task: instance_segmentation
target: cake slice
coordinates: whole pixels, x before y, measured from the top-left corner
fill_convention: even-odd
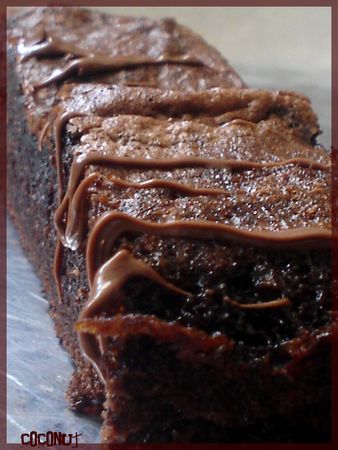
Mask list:
[[[55,215],[59,241],[54,267],[60,300],[52,302],[51,309],[58,335],[74,359],[76,368],[68,395],[74,408],[87,411],[96,405],[102,394],[102,379],[107,387],[106,417],[103,435],[104,442],[215,441],[328,440],[330,419],[330,155],[313,141],[319,129],[307,98],[293,93],[227,89],[217,89],[189,94],[142,88],[126,88],[87,84],[65,86],[59,94],[60,102],[50,117],[54,125],[44,133],[43,146],[56,148],[60,203]],[[291,425],[306,411],[301,428]],[[78,320],[79,341],[74,332],[74,323]],[[79,343],[86,358],[79,351]]]

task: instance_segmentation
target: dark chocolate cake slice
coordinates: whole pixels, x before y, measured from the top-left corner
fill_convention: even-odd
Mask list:
[[[88,406],[88,397],[97,398],[95,387],[80,405],[78,392],[87,390],[93,378],[91,367],[82,359],[73,330],[74,321],[80,313],[79,336],[82,349],[105,383],[107,392],[106,417],[103,438],[105,442],[208,441],[329,440],[330,422],[330,155],[312,142],[319,129],[307,98],[292,93],[218,89],[188,94],[141,88],[122,88],[92,85],[68,86],[60,91],[61,103],[53,113],[54,131],[46,132],[45,139],[57,142],[61,204],[54,215],[61,243],[54,268],[62,302],[53,304],[52,311],[58,333],[75,360],[76,369],[69,393],[71,401],[81,407]],[[301,429],[291,424],[305,412]],[[65,129],[62,146],[61,133]]]

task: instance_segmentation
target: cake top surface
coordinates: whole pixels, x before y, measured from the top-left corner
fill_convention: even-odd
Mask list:
[[[99,84],[70,84],[62,86],[58,94],[59,107],[55,108],[53,113],[60,111],[82,113],[87,115],[110,116],[121,113],[147,116],[182,117],[193,120],[203,118],[207,121],[211,119],[221,125],[232,119],[241,119],[256,123],[267,119],[280,118],[282,125],[277,122],[271,123],[271,132],[285,126],[281,131],[298,137],[309,143],[320,133],[317,117],[312,109],[309,99],[301,94],[289,91],[271,91],[252,89],[221,88],[217,87],[208,90],[187,92],[175,90],[165,90],[143,87],[133,87]]]
[[[89,221],[91,228],[102,214],[110,211],[121,212],[135,219],[158,223],[171,223],[177,221],[203,221],[227,225],[239,229],[255,232],[317,227],[330,229],[330,155],[320,146],[312,145],[313,138],[318,132],[317,122],[307,99],[294,93],[228,89],[216,89],[184,95],[178,92],[143,88],[112,87],[93,85],[68,86],[59,93],[62,99],[55,111],[57,123],[62,114],[68,114],[66,125],[67,156],[72,159],[72,169],[67,188],[63,185],[72,209],[81,200],[89,199],[89,216],[80,220]],[[69,242],[78,237],[74,222],[68,229]]]
[[[61,53],[67,53],[67,47],[62,47],[62,44],[67,44],[73,56],[86,56],[93,54],[109,56],[134,55],[147,55],[156,58],[167,56],[175,56],[184,55],[198,59],[208,67],[220,72],[230,70],[226,60],[214,49],[209,46],[202,38],[170,18],[156,20],[139,17],[116,16],[95,11],[71,7],[50,7],[46,8],[35,8],[22,15],[13,19],[12,25],[9,29],[9,41],[19,43],[19,53],[24,54],[35,49],[35,53],[42,57],[41,49],[33,46],[46,42],[49,38],[55,40],[45,53],[50,56],[56,56],[57,50]]]
[[[27,101],[27,110],[32,130],[40,129],[40,116],[45,117],[56,102],[55,96],[61,84],[70,80],[90,81],[110,84],[141,85],[153,86],[163,89],[181,89],[185,91],[210,88],[215,86],[232,87],[243,87],[243,82],[223,57],[200,37],[171,19],[156,20],[108,15],[79,8],[32,8],[25,14],[9,19],[8,38],[9,48],[14,49],[18,62],[17,69]]]

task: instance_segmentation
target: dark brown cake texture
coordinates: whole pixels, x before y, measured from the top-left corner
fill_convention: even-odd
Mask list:
[[[184,96],[186,113],[180,109],[182,96],[172,93],[181,116],[172,107],[171,114],[119,115],[107,118],[103,104],[95,104],[102,117],[79,117],[70,119],[67,154],[74,155],[63,203],[57,214],[60,236],[65,246],[75,249],[85,248],[87,273],[90,292],[86,307],[81,311],[79,328],[82,348],[106,381],[107,411],[103,437],[106,442],[149,440],[229,440],[229,430],[251,429],[251,439],[263,439],[262,423],[271,428],[281,418],[292,423],[304,408],[329,408],[330,262],[330,159],[326,151],[310,142],[318,130],[307,100],[294,94],[228,90]],[[86,113],[90,99],[103,98],[116,109],[113,93],[119,90],[86,86]],[[142,100],[151,96],[154,111],[160,108],[163,92],[146,93],[133,91],[134,110],[143,111]],[[82,103],[80,86],[76,86],[64,104],[73,111]],[[275,430],[269,439],[295,439],[295,433],[284,427],[284,437]],[[317,436],[328,436],[321,419],[317,424]],[[195,436],[203,423],[210,434]],[[203,101],[214,105],[207,108],[208,115],[203,114]],[[88,222],[89,232],[76,226]],[[67,220],[62,221],[63,214],[68,207]],[[127,106],[125,93],[119,95]],[[81,368],[78,377],[87,377]],[[199,114],[192,116],[192,105]]]
[[[58,91],[66,82],[88,82],[99,81],[106,84],[145,85],[188,91],[216,86],[245,86],[240,78],[216,50],[207,45],[200,37],[171,19],[156,21],[146,19],[110,16],[78,8],[32,8],[23,14],[9,19],[8,31],[8,200],[10,213],[20,233],[22,243],[42,280],[48,297],[53,303],[57,297],[52,269],[56,237],[53,222],[54,211],[58,204],[57,189],[58,182],[55,170],[56,160],[50,148],[40,150],[41,140],[48,125],[50,111],[59,102]],[[87,393],[75,408],[90,409],[89,404],[85,407]],[[77,60],[75,70],[68,71],[67,66]],[[110,58],[111,67],[102,66],[101,62]],[[102,398],[96,399],[97,405],[94,410],[101,409]],[[91,391],[92,385],[81,387],[80,391]],[[96,64],[87,67],[88,59]],[[86,67],[86,77],[83,72],[83,62]],[[45,238],[41,240],[41,229]],[[82,398],[79,392],[78,399]]]
[[[282,417],[290,420],[303,409],[304,401],[322,408],[329,399],[329,365],[330,253],[329,155],[321,147],[310,144],[318,131],[316,119],[306,98],[292,93],[217,89],[206,92],[186,94],[141,88],[126,88],[87,84],[66,86],[59,94],[61,102],[52,115],[54,126],[46,130],[43,143],[61,142],[60,134],[65,126],[63,145],[57,147],[60,187],[63,199],[55,217],[60,239],[64,245],[62,261],[54,266],[62,292],[62,302],[53,303],[52,312],[59,336],[74,358],[77,367],[70,391],[70,398],[75,406],[84,408],[99,396],[100,384],[79,352],[73,325],[81,311],[91,285],[91,300],[100,300],[82,312],[85,334],[81,337],[86,352],[109,380],[105,440],[112,441],[166,439],[191,440],[203,422],[208,434],[197,439],[231,439],[228,430],[242,430],[265,423],[268,429]],[[105,334],[115,319],[120,326],[114,332],[114,357],[106,351],[104,363],[92,355],[97,349],[88,343],[88,331]],[[114,277],[124,265],[128,267],[123,296],[114,290]],[[105,266],[106,259],[114,264],[95,281],[93,274]],[[114,314],[115,318],[107,323],[88,319]],[[264,439],[264,432],[251,430],[252,439]],[[96,287],[101,284],[109,286],[107,296]],[[195,381],[189,390],[186,384],[192,375]],[[206,228],[193,234],[202,221]],[[145,367],[134,366],[152,358]],[[215,389],[200,389],[210,383]],[[122,375],[117,381],[110,372]],[[147,431],[149,421],[156,427]],[[315,265],[318,277],[311,275]],[[187,231],[182,234],[183,219]],[[113,110],[126,113],[113,115]],[[155,410],[159,417],[150,417]]]
[[[44,37],[41,44],[35,40],[16,68],[12,59],[9,102],[9,202],[24,245],[39,271],[50,302],[58,336],[75,361],[75,372],[67,395],[74,409],[88,413],[100,411],[104,396],[102,380],[106,387],[105,420],[102,437],[105,442],[151,442],[326,441],[330,440],[330,342],[332,338],[330,306],[330,155],[314,142],[320,128],[307,98],[290,92],[272,92],[218,88],[200,91],[180,92],[143,87],[111,86],[112,80],[87,77],[84,84],[65,84],[57,93],[55,78],[32,90],[39,64],[45,66],[47,79],[60,62],[59,54],[49,62],[47,57],[54,43]],[[62,10],[38,12],[56,27]],[[82,63],[76,63],[67,75],[76,75]],[[24,111],[28,125],[17,111]],[[191,62],[196,70],[205,67]],[[128,74],[135,70],[120,70]]]

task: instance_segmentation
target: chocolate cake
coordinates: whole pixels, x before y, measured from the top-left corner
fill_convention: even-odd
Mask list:
[[[98,414],[104,405],[103,442],[213,442],[330,441],[330,344],[332,340],[330,286],[330,156],[315,140],[320,130],[308,99],[297,93],[243,89],[239,78],[216,52],[191,33],[170,21],[156,22],[108,17],[80,10],[41,9],[13,21],[10,31],[9,124],[9,208],[28,254],[42,279],[59,339],[74,361],[75,371],[67,393],[70,404],[75,411]],[[125,63],[128,45],[122,33],[111,52],[103,58],[100,52],[107,49],[103,36],[90,38],[90,29],[114,33],[114,25],[128,30],[134,53],[139,48],[139,57]],[[166,34],[160,41],[170,46],[153,57],[157,48],[148,36]],[[14,62],[19,51],[22,61]]]
[[[16,225],[20,230],[21,241],[42,281],[52,305],[57,295],[51,266],[54,258],[56,237],[53,222],[54,211],[59,201],[57,197],[57,184],[54,157],[50,149],[46,152],[40,150],[40,139],[49,120],[49,113],[59,103],[58,91],[69,82],[97,82],[108,85],[155,86],[159,88],[189,91],[217,86],[232,87],[243,87],[244,83],[217,51],[206,44],[200,37],[171,19],[155,21],[140,18],[118,17],[77,8],[31,8],[21,15],[9,17],[8,28],[8,196],[9,210]],[[87,395],[73,407],[87,410],[93,407],[85,406]],[[96,410],[100,410],[103,396],[98,400],[95,394]],[[77,66],[69,71],[69,63]],[[41,186],[45,186],[46,191],[41,193]],[[41,240],[41,229],[45,238]],[[28,219],[30,227],[26,227]]]

